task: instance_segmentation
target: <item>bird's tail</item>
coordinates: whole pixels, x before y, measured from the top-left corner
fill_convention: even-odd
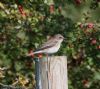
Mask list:
[[[42,51],[34,51],[36,52],[33,51],[29,53],[28,52],[27,56],[34,56],[36,54],[42,53]]]
[[[28,53],[27,56],[33,56],[34,54],[34,52],[30,52],[32,53]]]

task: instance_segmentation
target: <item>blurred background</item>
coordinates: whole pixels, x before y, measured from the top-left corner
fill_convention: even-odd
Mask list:
[[[0,3],[0,85],[9,85],[17,87],[23,87],[27,89],[31,89],[35,88],[35,84],[34,65],[33,58],[29,58],[25,57],[25,54],[32,50],[34,50],[40,46],[47,38],[49,36],[60,33],[61,34],[67,39],[62,45],[59,51],[56,55],[66,55],[68,58],[68,76],[69,88],[67,89],[100,89],[100,0],[1,0]]]

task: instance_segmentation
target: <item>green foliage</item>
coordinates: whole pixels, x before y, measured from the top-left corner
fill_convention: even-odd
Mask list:
[[[34,63],[32,63],[32,59],[30,58],[26,58],[25,56],[28,52],[28,51],[32,49],[34,50],[39,47],[40,44],[46,40],[46,37],[52,35],[57,34],[59,33],[63,35],[67,40],[63,42],[62,46],[58,53],[54,55],[67,55],[68,57],[69,89],[87,89],[85,88],[92,89],[99,89],[100,87],[100,55],[100,14],[99,16],[100,10],[100,4],[99,0],[92,1],[88,0],[35,0],[2,0],[4,1],[0,1],[0,68],[5,68],[4,70],[0,70],[0,82],[4,84],[12,85],[17,86],[21,86],[26,88],[29,89],[35,86],[34,73]]]

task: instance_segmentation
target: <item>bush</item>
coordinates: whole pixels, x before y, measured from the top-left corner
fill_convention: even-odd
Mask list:
[[[99,14],[100,10],[100,5],[99,7],[100,1],[98,0],[93,1],[83,0],[53,0],[55,1],[49,0],[51,1],[45,0],[46,1],[38,0],[24,0],[3,0],[5,1],[0,1],[0,33],[0,68],[1,66],[0,73],[0,83],[5,84],[17,86],[21,86],[26,88],[30,88],[35,87],[34,68],[34,63],[31,62],[34,60],[25,56],[30,50],[34,50],[39,47],[41,43],[43,43],[46,39],[46,37],[52,35],[60,33],[61,34],[67,39],[62,45],[61,49],[59,51],[56,55],[67,55],[68,57],[68,61],[69,83],[69,89],[87,89],[85,88],[92,89],[99,89],[100,85],[99,83],[100,81],[100,69],[99,71],[100,65],[100,18]]]

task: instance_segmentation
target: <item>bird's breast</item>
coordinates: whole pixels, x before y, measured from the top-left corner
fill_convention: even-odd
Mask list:
[[[55,53],[59,50],[60,46],[61,45],[55,45],[54,47],[48,48],[46,51],[45,49],[46,53],[50,54]]]

